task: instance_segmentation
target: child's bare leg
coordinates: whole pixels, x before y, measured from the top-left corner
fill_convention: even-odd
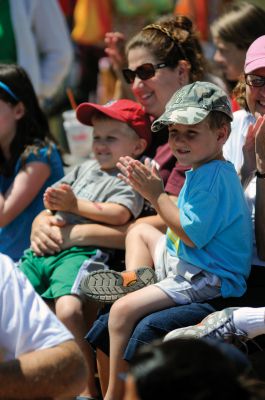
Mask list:
[[[142,223],[144,224],[135,225],[128,233],[126,237],[126,259],[125,261],[127,270],[132,270],[137,269],[140,267],[146,266],[153,267],[153,257],[156,245],[158,241],[163,234],[159,230],[148,224]]]
[[[104,352],[97,348],[96,353],[97,363],[97,367],[102,396],[104,397],[106,393],[108,385],[109,379],[109,358]]]
[[[67,295],[61,297],[56,300],[55,308],[57,317],[61,320],[72,333],[74,336],[87,362],[88,368],[88,375],[87,384],[83,391],[80,394],[84,396],[93,397],[98,397],[98,391],[95,380],[95,363],[93,351],[89,344],[85,341],[84,337],[87,332],[89,328],[83,314],[83,308],[82,301],[77,296]]]
[[[110,364],[109,383],[106,395],[104,399],[107,400],[122,400],[124,384],[122,380],[118,378],[118,374],[126,368],[127,363],[124,362],[123,358],[123,354],[128,343],[129,338],[134,327],[137,321],[147,314],[172,306],[175,304],[161,289],[153,285],[150,285],[127,295],[121,298],[114,303],[110,311],[109,324],[110,346]]]

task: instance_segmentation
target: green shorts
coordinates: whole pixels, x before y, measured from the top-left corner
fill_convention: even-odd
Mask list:
[[[36,256],[30,249],[25,252],[18,267],[20,268],[27,277],[39,295],[46,299],[52,299],[71,294],[71,290],[80,269],[83,263],[92,257],[96,260],[102,253],[101,251],[88,246],[86,247],[72,247],[55,255],[52,255],[40,257]]]

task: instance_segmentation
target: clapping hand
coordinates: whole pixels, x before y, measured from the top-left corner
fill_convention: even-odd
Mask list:
[[[139,192],[142,196],[152,203],[154,204],[161,193],[164,193],[163,181],[162,180],[155,165],[151,162],[149,158],[146,159],[144,165],[139,161],[132,158],[128,156],[124,157],[121,157],[117,165],[121,172],[118,177],[128,184],[135,190]]]

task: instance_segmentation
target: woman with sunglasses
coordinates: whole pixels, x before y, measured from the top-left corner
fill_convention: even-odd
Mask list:
[[[265,267],[265,226],[264,222],[265,212],[265,119],[265,34],[254,41],[249,48],[246,54],[244,70],[244,74],[241,78],[235,90],[235,94],[243,109],[234,113],[234,119],[232,123],[232,131],[230,137],[224,147],[224,153],[227,159],[233,162],[241,177],[242,184],[245,188],[245,192],[250,204],[253,220],[255,220],[256,242],[254,248],[253,265]],[[263,280],[265,283],[265,269],[258,268],[258,271],[263,270],[264,275]]]

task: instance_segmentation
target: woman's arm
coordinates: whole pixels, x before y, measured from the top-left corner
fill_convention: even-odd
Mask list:
[[[43,185],[50,175],[51,171],[49,165],[39,162],[32,162],[25,165],[25,167],[19,171],[13,183],[6,192],[5,194],[1,193],[0,196],[0,227],[4,227],[15,219],[22,211],[27,208],[39,192]]]
[[[257,177],[256,182],[256,192],[255,215],[255,232],[257,248],[257,252],[260,259],[265,260],[265,179]],[[255,131],[255,143],[256,165],[257,170],[261,175],[265,174],[265,116],[258,118]]]
[[[257,178],[256,185],[256,191],[255,214],[255,231],[257,250],[257,254],[260,259],[265,261],[265,179]],[[265,169],[261,173],[265,174]]]
[[[65,224],[61,221],[57,221],[56,217],[47,214],[47,211],[43,211],[33,220],[31,235],[31,249],[39,256],[47,254],[54,254],[64,249],[74,246],[95,246],[120,249],[125,249],[125,237],[128,230],[134,225],[143,222],[150,224],[165,232],[166,228],[165,224],[159,215],[155,215],[136,219],[126,224],[118,226],[114,226],[98,224],[80,224],[63,226]]]

